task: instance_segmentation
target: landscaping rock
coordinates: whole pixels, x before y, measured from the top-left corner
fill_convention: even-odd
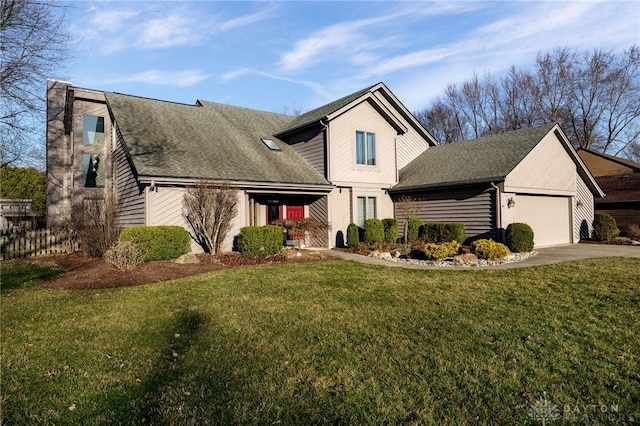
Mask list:
[[[453,258],[453,262],[454,264],[465,265],[478,265],[479,261],[476,255],[472,253],[465,253],[467,254],[462,254],[454,256]]]
[[[198,263],[200,262],[198,258],[195,254],[191,253],[187,253],[187,254],[182,255],[173,262],[183,264],[189,264]]]

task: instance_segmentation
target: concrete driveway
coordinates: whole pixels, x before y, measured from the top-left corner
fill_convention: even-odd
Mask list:
[[[413,265],[401,263],[397,263],[355,254],[338,250],[330,250],[331,254],[336,257],[347,260],[352,260],[364,263],[378,265],[393,267],[402,267],[412,269],[437,269],[441,270],[462,269],[504,269],[543,265],[566,261],[591,258],[606,257],[627,257],[640,259],[640,246],[591,244],[584,243],[549,247],[535,249],[540,253],[536,256],[519,262],[477,268],[445,267]]]

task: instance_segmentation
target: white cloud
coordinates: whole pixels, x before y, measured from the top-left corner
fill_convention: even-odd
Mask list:
[[[110,84],[133,84],[133,83],[184,88],[194,86],[209,78],[209,75],[200,70],[188,69],[189,70],[171,71],[150,70],[112,79],[106,79],[103,83]]]

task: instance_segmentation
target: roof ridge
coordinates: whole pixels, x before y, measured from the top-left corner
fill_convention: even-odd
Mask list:
[[[105,95],[110,94],[140,99],[166,103],[179,105],[186,106],[191,106],[198,107],[198,104],[189,104],[187,103],[168,100],[148,97],[144,96],[128,94],[118,92],[104,91]]]
[[[276,112],[263,110],[255,108],[252,108],[241,106],[219,102],[204,100],[206,99],[197,99],[196,102],[199,103],[205,102],[204,103],[213,105],[217,105],[229,108],[235,108],[243,110],[275,115],[283,117],[288,117],[294,120],[295,116],[291,116],[287,114],[278,113]],[[206,108],[206,105],[202,104],[200,105]]]

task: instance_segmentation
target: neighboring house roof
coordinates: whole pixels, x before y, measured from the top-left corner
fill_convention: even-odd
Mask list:
[[[147,177],[204,178],[221,180],[313,185],[329,185],[328,181],[289,146],[273,137],[275,132],[287,126],[293,118],[289,116],[199,100],[197,105],[188,105],[121,94],[106,92],[107,103],[121,133],[138,175]],[[271,150],[262,142],[262,138],[274,140],[281,150]]]
[[[591,150],[590,149],[580,148],[577,152],[583,151],[591,154],[611,161],[631,168],[636,172],[640,172],[640,163],[630,160],[618,157],[612,155]]]
[[[392,190],[419,188],[440,187],[503,181],[506,177],[542,139],[547,134],[555,127],[555,122],[546,125],[507,132],[466,141],[453,143],[431,147],[400,171],[399,182]]]

